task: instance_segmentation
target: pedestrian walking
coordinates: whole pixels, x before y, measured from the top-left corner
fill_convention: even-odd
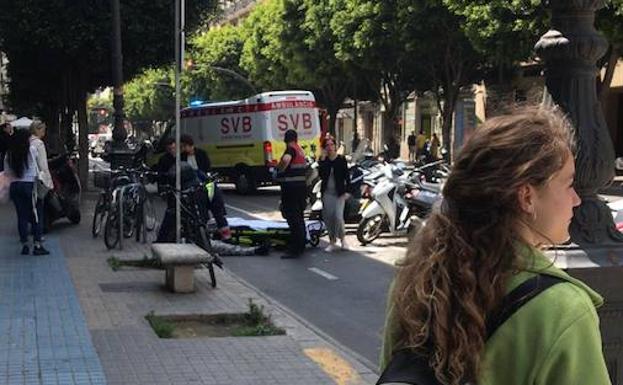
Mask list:
[[[337,155],[335,139],[327,139],[324,143],[323,151],[319,163],[319,174],[322,182],[321,185],[322,201],[323,205],[322,216],[328,232],[330,244],[324,251],[331,252],[336,250],[336,240],[339,239],[343,250],[349,250],[345,237],[344,209],[346,200],[350,197],[350,181],[347,163],[343,155]]]
[[[353,138],[351,144],[351,154],[357,153],[356,152],[359,146],[360,140],[357,130],[353,134]]]
[[[298,138],[296,131],[290,129],[285,132],[284,139],[287,147],[277,167],[277,174],[276,181],[280,182],[281,190],[281,204],[282,214],[289,226],[291,234],[288,253],[280,257],[284,259],[298,258],[304,252],[306,241],[306,231],[304,219],[304,210],[306,206],[306,187],[305,178],[307,166],[305,155],[303,151],[297,142]]]
[[[417,157],[419,158],[426,155],[425,154],[425,153],[427,138],[423,131],[421,129],[419,133],[416,138]]]
[[[415,132],[416,131],[412,131],[410,135],[408,136],[407,141],[409,152],[409,160],[414,163],[417,159],[417,149],[416,142],[417,144]]]
[[[31,135],[29,131],[24,129],[18,129],[14,134],[6,154],[4,164],[5,169],[11,173],[12,179],[9,192],[10,198],[14,203],[17,215],[17,222],[19,235],[22,246],[21,255],[27,255],[31,252],[28,244],[29,233],[33,235],[33,255],[46,255],[50,253],[42,246],[43,203],[41,199],[37,199],[36,184],[38,177],[38,169],[36,157],[37,150],[31,143],[30,139]]]
[[[8,148],[11,137],[13,134],[13,128],[9,122],[0,125],[0,172],[4,170],[4,164],[3,160]]]
[[[473,134],[458,156],[443,191],[444,199],[439,210],[431,214],[426,224],[409,245],[407,256],[398,270],[389,301],[381,363],[384,369],[399,348],[412,348],[426,359],[439,383],[456,385],[468,383],[518,385],[578,385],[582,384],[609,385],[610,381],[604,360],[596,309],[604,300],[585,284],[557,268],[541,251],[544,246],[567,242],[574,208],[581,202],[573,187],[574,178],[573,131],[561,112],[543,108],[527,107],[510,115],[489,119]],[[560,280],[525,304],[488,337],[487,330],[505,295],[535,277]]]
[[[439,151],[441,144],[439,139],[436,133],[433,133],[433,134],[430,145],[430,152],[431,160],[436,162],[439,158]]]

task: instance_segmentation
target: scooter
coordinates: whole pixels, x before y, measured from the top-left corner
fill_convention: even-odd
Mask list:
[[[376,185],[371,194],[372,198],[369,204],[362,208],[361,220],[357,229],[357,237],[361,244],[365,245],[372,242],[384,232],[388,232],[393,235],[405,235],[412,229],[421,227],[425,222],[425,218],[430,212],[434,204],[441,195],[441,185],[425,183],[421,170],[415,170],[406,177],[402,169],[391,164],[384,165],[383,171],[386,177]]]
[[[54,188],[47,193],[44,202],[44,217],[45,221],[44,228],[48,232],[53,222],[59,219],[66,217],[74,224],[80,223],[81,217],[80,207],[81,187],[75,163],[75,159],[68,154],[63,154],[48,160],[48,165],[53,182]]]

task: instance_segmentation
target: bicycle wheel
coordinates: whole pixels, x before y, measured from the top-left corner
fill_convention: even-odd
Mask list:
[[[92,234],[94,238],[100,234],[102,227],[105,222],[107,212],[106,208],[105,199],[103,193],[99,198],[95,207],[93,220],[92,225]]]
[[[196,244],[205,250],[211,253],[211,243],[205,227],[206,226],[199,226],[198,231],[198,239],[196,240]],[[211,261],[204,264],[207,268],[210,276],[211,281],[211,285],[214,289],[217,285],[214,269],[214,265]]]
[[[104,233],[104,240],[105,244],[108,249],[112,249],[116,247],[119,242],[120,236],[119,226],[119,222],[117,213],[113,211],[107,215]]]
[[[123,220],[123,232],[125,238],[131,238],[135,233],[136,228],[138,224],[137,221],[137,217],[139,209],[138,204],[134,201],[127,200],[124,205]]]
[[[152,231],[155,229],[157,221],[153,201],[150,196],[146,196],[144,200],[143,208],[144,212],[144,225],[147,231]]]

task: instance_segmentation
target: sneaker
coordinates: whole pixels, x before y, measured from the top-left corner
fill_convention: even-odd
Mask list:
[[[341,239],[341,250],[345,251],[349,251],[350,249],[350,247],[344,238],[342,241]]]
[[[25,244],[22,247],[21,255],[29,255],[30,253],[29,246]]]
[[[336,250],[338,248],[333,244],[331,244],[325,248],[324,251],[330,253]]]
[[[33,249],[33,255],[39,256],[42,255],[49,255],[50,253],[48,250],[43,247],[44,246],[38,245],[40,246],[35,246]]]

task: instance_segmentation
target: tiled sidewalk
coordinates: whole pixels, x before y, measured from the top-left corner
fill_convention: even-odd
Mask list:
[[[91,341],[91,337],[70,277],[66,267],[65,260],[57,241],[52,239],[46,245],[52,253],[47,256],[23,256],[19,254],[21,248],[14,238],[0,237],[0,385],[36,385],[61,384],[66,385],[106,384],[102,367]]]

